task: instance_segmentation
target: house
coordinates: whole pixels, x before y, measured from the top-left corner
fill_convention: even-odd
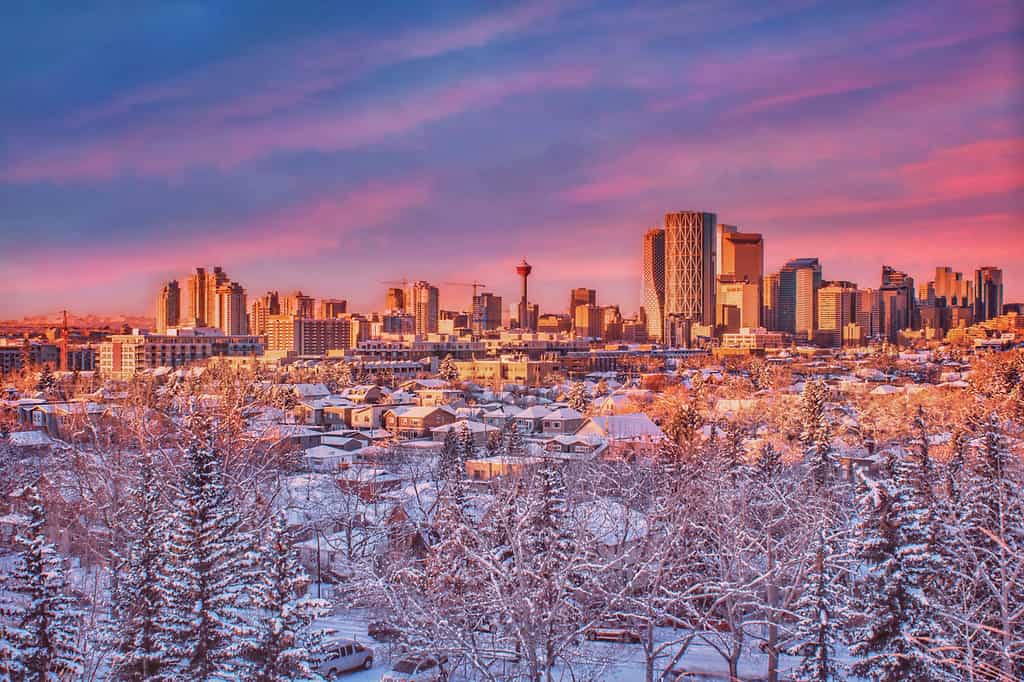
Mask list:
[[[341,392],[341,395],[353,403],[368,405],[382,402],[388,394],[382,387],[370,384],[350,387]]]
[[[535,405],[519,412],[515,415],[514,419],[519,431],[525,434],[538,433],[542,432],[544,418],[552,411],[548,408],[540,405]]]
[[[34,428],[41,429],[54,438],[67,438],[73,435],[77,428],[86,424],[96,424],[107,409],[97,403],[85,402],[69,402],[65,403],[42,404],[36,405],[31,409],[31,423]]]
[[[515,406],[505,405],[491,410],[485,411],[482,417],[482,421],[486,424],[500,428],[504,426],[505,422],[510,418],[516,416],[521,410]]]
[[[503,456],[467,460],[465,464],[466,476],[472,480],[485,481],[504,476],[521,473],[525,468],[539,464],[543,460],[538,457]]]
[[[368,466],[353,465],[343,470],[336,477],[337,484],[342,490],[353,493],[362,499],[368,501],[374,500],[384,493],[398,489],[402,484],[402,479],[398,476],[389,472],[385,469]]]
[[[402,383],[398,386],[401,390],[415,393],[420,390],[431,389],[443,389],[448,387],[448,382],[440,379],[414,379]]]
[[[319,473],[333,473],[351,465],[356,459],[352,452],[326,445],[319,445],[305,450],[304,455],[305,466],[308,471]],[[351,439],[349,441],[359,444],[358,442]]]
[[[546,435],[562,435],[573,434],[582,426],[584,419],[583,415],[575,410],[567,407],[563,407],[552,410],[542,418],[542,432]]]
[[[384,426],[390,432],[402,438],[427,438],[431,436],[431,429],[447,424],[453,423],[456,419],[455,411],[447,406],[403,406],[390,408],[383,414]]]
[[[321,432],[306,426],[295,424],[273,424],[248,430],[250,435],[276,448],[286,451],[311,448],[321,444]]]
[[[462,391],[457,389],[443,388],[430,388],[415,391],[416,399],[417,404],[421,406],[430,406],[451,404],[463,401],[464,397]]]
[[[501,429],[494,426],[487,425],[481,422],[464,420],[458,421],[431,429],[433,440],[442,442],[446,439],[448,432],[452,430],[459,434],[463,428],[467,429],[471,434],[474,444],[478,447],[485,447],[490,433],[500,433]]]
[[[606,446],[606,442],[597,437],[591,436],[567,435],[557,435],[545,444],[545,450],[550,453],[555,453],[581,455],[599,454]]]
[[[589,417],[574,435],[583,437],[592,436],[607,442],[609,453],[615,456],[654,456],[658,443],[665,439],[663,432],[645,413],[623,415],[608,415]]]
[[[304,383],[302,384],[292,384],[291,389],[300,401],[314,400],[326,398],[330,395],[330,391],[327,386],[321,383],[312,384]]]

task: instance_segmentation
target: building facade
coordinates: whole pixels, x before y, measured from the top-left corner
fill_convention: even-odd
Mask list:
[[[646,232],[643,239],[642,290],[642,307],[646,324],[648,340],[658,342],[662,341],[664,334],[665,280],[665,229],[655,228]]]
[[[155,320],[157,333],[164,333],[168,327],[176,327],[180,324],[181,302],[181,292],[177,280],[171,280],[164,284],[157,296]]]
[[[675,315],[706,326],[715,326],[716,273],[716,214],[689,211],[665,214],[665,317]]]

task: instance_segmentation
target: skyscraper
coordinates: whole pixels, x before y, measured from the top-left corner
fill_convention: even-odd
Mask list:
[[[245,335],[248,330],[246,295],[245,290],[238,282],[225,282],[216,289],[214,317],[215,325],[227,335]]]
[[[405,312],[405,298],[403,289],[395,287],[387,289],[385,300],[385,310],[390,311]]]
[[[719,223],[716,226],[716,275],[720,275],[726,272],[723,261],[723,243],[726,235],[738,232],[738,226],[729,224]]]
[[[315,301],[313,297],[304,294],[300,289],[282,298],[280,304],[281,314],[287,316],[293,316],[304,319],[315,319]]]
[[[207,276],[204,268],[200,267],[187,279],[188,308],[188,322],[198,327],[206,327],[207,293]]]
[[[268,318],[272,316],[280,315],[281,311],[280,304],[280,298],[277,291],[268,291],[266,294],[258,298],[252,303],[249,320],[250,326],[250,334],[255,335],[261,335],[266,333]]]
[[[685,211],[665,214],[665,316],[677,315],[686,320],[710,327],[715,324],[716,231],[716,214]]]
[[[478,333],[501,328],[502,319],[502,298],[489,292],[482,292],[473,298],[473,306],[471,328],[474,333]]]
[[[935,298],[944,298],[947,307],[973,306],[973,289],[971,279],[963,279],[963,273],[953,271],[951,267],[941,266],[935,269],[934,290]]]
[[[742,233],[733,228],[722,232],[719,247],[718,262],[720,266],[717,279],[718,283],[716,295],[718,302],[717,324],[724,325],[729,315],[728,311],[734,308],[738,313],[739,320],[738,324],[742,327],[757,327],[762,325],[762,312],[764,261],[764,247],[762,235],[755,233]],[[723,304],[730,306],[729,310],[722,308]],[[725,324],[731,331],[733,325]],[[722,301],[728,297],[728,302]]]
[[[163,334],[168,327],[173,327],[179,325],[181,303],[180,298],[180,289],[177,280],[171,280],[162,287],[157,297],[156,308],[156,330],[158,334]]]
[[[415,333],[419,335],[438,332],[439,306],[439,289],[425,281],[418,281],[410,284],[404,295],[406,308],[415,318]]]
[[[824,282],[818,292],[818,331],[817,338],[832,346],[842,346],[843,331],[846,325],[856,323],[857,315],[856,295],[857,287],[854,283],[842,281]]]
[[[779,330],[791,333],[805,341],[812,338],[817,325],[817,292],[821,284],[821,266],[818,258],[801,258],[788,261],[779,272],[779,283],[776,322]]]
[[[738,280],[755,284],[759,284],[764,274],[764,241],[762,235],[757,233],[728,232],[722,235],[720,262],[723,268],[719,271],[719,275],[733,275]]]
[[[858,289],[855,295],[855,308],[856,322],[862,329],[865,336],[871,338],[880,336],[882,332],[882,320],[881,297],[878,291],[874,289]]]
[[[979,322],[994,318],[1002,314],[1003,300],[1003,284],[1002,269],[992,266],[984,266],[975,271],[975,321]]]
[[[577,306],[582,305],[596,305],[596,290],[584,288],[576,288],[570,291],[569,314],[571,319],[575,319],[575,311]]]
[[[773,274],[767,275],[763,278],[762,292],[762,309],[761,318],[763,326],[770,330],[777,331],[781,331],[778,312],[780,284],[780,276],[777,272]]]
[[[661,228],[653,228],[645,233],[643,240],[642,307],[646,322],[648,339],[655,342],[662,341],[664,333],[665,278],[665,230]]]

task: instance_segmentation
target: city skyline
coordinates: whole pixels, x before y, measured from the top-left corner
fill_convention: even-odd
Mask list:
[[[154,291],[183,275],[198,263],[220,263],[253,297],[271,289],[345,298],[352,310],[380,309],[381,281],[405,277],[439,284],[442,308],[469,309],[470,292],[440,282],[481,280],[507,304],[518,299],[515,266],[524,255],[533,267],[529,292],[542,311],[564,309],[566,290],[585,286],[631,314],[641,305],[639,236],[669,210],[714,210],[720,221],[765,237],[765,273],[797,258],[818,257],[827,277],[875,287],[884,263],[926,282],[937,265],[968,273],[988,264],[1004,270],[1006,302],[1024,299],[1024,203],[1024,127],[1018,113],[1024,93],[1020,46],[1022,11],[1009,2],[936,10],[928,3],[905,3],[880,7],[786,3],[767,9],[736,2],[709,9],[542,3],[511,6],[451,8],[425,16],[387,7],[360,23],[343,16],[282,18],[254,11],[243,21],[183,7],[121,13],[18,14],[0,30],[14,57],[0,68],[19,109],[0,114],[7,135],[1,148],[0,319],[57,311],[152,313]],[[683,25],[708,39],[669,44]],[[42,70],[50,87],[37,88]]]

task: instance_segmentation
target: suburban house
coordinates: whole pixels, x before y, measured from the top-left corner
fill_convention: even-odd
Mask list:
[[[498,427],[487,425],[481,422],[464,420],[460,420],[455,422],[431,429],[434,440],[443,442],[446,438],[449,431],[454,430],[458,436],[463,428],[468,429],[472,437],[474,444],[478,447],[486,446],[489,434],[494,433],[501,433]]]
[[[403,406],[390,408],[383,415],[384,425],[387,430],[403,438],[426,438],[431,437],[431,429],[453,423],[456,419],[455,411],[447,406]]]
[[[584,421],[583,415],[577,411],[567,407],[562,407],[551,411],[542,418],[542,430],[545,435],[565,435],[575,433],[582,425]]]
[[[636,414],[594,416],[587,419],[574,436],[586,437],[591,436],[607,442],[609,455],[617,456],[651,456],[655,454],[658,444],[666,438],[662,431],[645,413],[634,413]]]

